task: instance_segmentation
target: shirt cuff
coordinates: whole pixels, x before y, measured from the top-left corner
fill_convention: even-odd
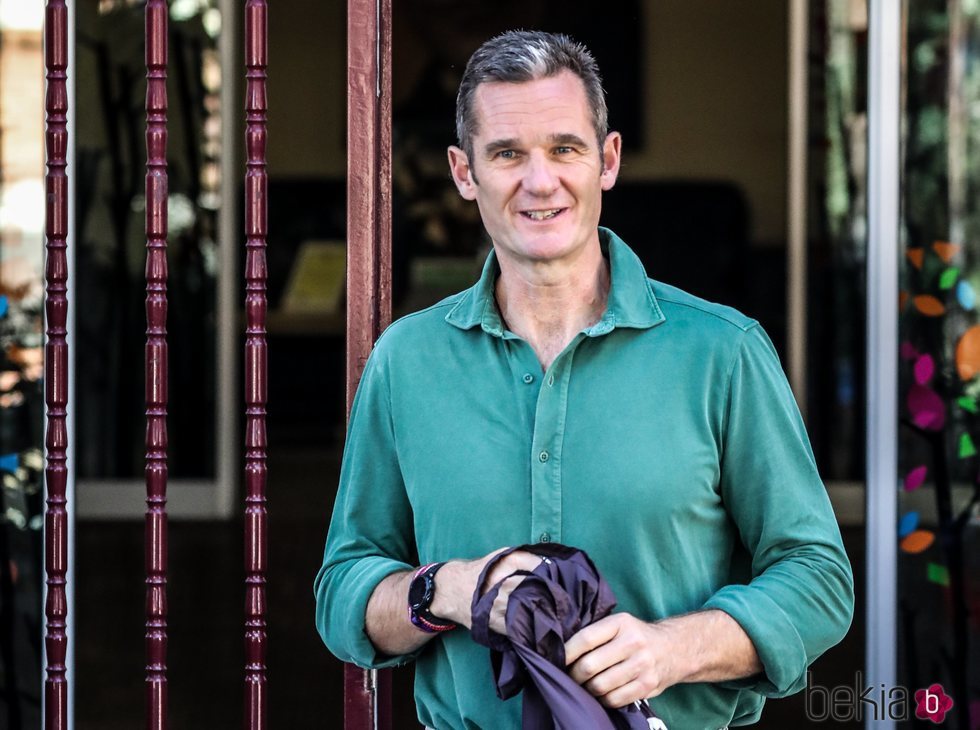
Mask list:
[[[366,632],[366,611],[369,600],[376,586],[386,577],[397,572],[412,570],[413,566],[396,560],[376,556],[363,558],[351,564],[344,577],[337,585],[328,603],[333,608],[327,613],[326,620],[339,622],[338,626],[323,625],[321,632],[337,656],[345,661],[366,669],[379,669],[402,665],[412,660],[420,653],[421,649],[403,655],[389,655],[379,652],[372,643]],[[408,608],[406,596],[405,610],[407,615]]]
[[[703,609],[718,609],[728,614],[737,622],[750,638],[763,666],[763,673],[746,678],[719,683],[722,687],[741,690],[748,689],[769,697],[780,697],[795,693],[805,686],[808,659],[803,642],[796,627],[777,603],[761,590],[750,585],[729,585],[718,591],[704,604]]]

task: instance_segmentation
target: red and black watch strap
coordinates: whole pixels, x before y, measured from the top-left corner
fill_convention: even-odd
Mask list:
[[[435,594],[435,584],[434,577],[436,573],[445,563],[433,563],[420,567],[414,574],[409,588],[408,605],[410,621],[419,629],[428,633],[434,633],[447,631],[457,628],[455,624],[433,616],[429,610]]]

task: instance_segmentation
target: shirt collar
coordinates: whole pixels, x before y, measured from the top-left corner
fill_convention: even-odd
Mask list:
[[[617,327],[644,329],[665,322],[665,317],[658,303],[640,259],[617,235],[607,228],[598,227],[600,246],[610,265],[610,289],[605,312],[600,320],[583,332],[590,337],[605,334]],[[462,329],[470,329],[478,325],[489,334],[504,338],[505,333],[494,295],[495,283],[500,272],[495,253],[492,249],[486,260],[479,280],[470,288],[465,291],[446,317],[447,322]]]

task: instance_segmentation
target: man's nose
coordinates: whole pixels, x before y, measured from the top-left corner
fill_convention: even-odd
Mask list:
[[[553,161],[542,153],[534,152],[528,156],[524,175],[523,184],[526,190],[534,195],[541,196],[549,195],[556,190],[559,184],[557,172]]]

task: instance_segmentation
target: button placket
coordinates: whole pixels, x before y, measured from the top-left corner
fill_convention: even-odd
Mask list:
[[[539,389],[535,411],[534,432],[531,447],[532,462],[531,469],[532,512],[531,517],[531,540],[540,542],[561,541],[562,484],[561,479],[561,448],[567,403],[568,370],[571,366],[574,353],[586,336],[580,333],[554,361],[541,381],[549,387]]]

